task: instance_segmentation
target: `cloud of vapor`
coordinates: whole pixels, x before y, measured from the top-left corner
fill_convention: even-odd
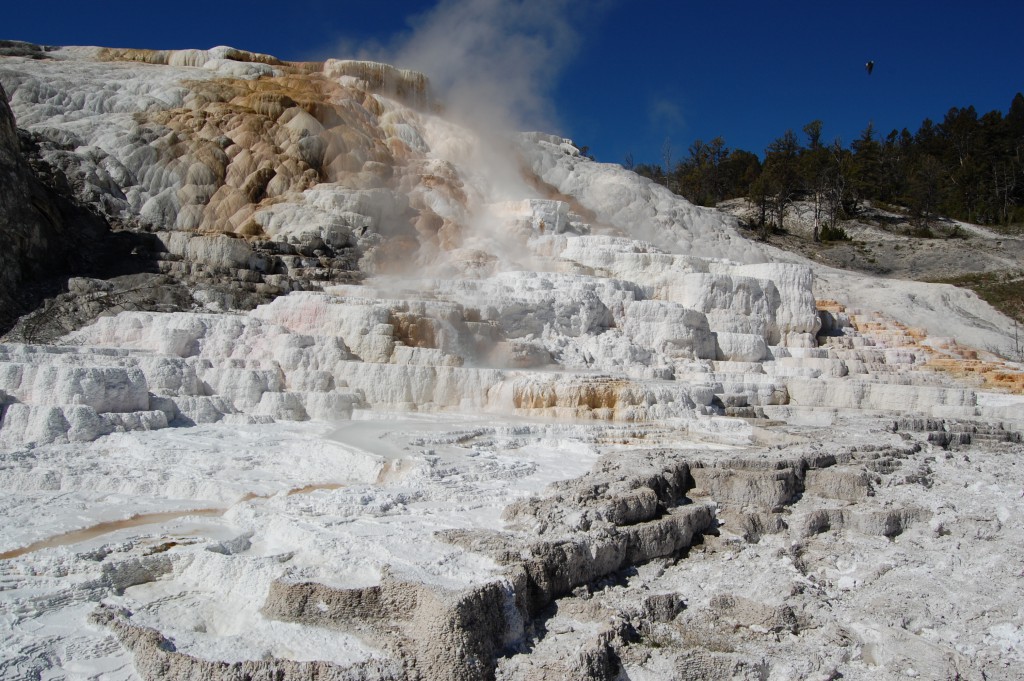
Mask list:
[[[521,130],[558,131],[557,119],[550,97],[565,66],[576,53],[580,41],[579,26],[595,13],[595,6],[564,0],[440,0],[434,8],[409,20],[411,32],[401,38],[386,60],[399,67],[426,73],[448,119],[475,133],[475,140],[463,137],[447,147],[457,153],[443,155],[457,166],[470,185],[482,189],[482,203],[521,199],[537,195],[524,179],[514,150],[509,146],[509,134]],[[469,207],[470,213],[465,246],[487,242],[505,260],[527,257],[521,246],[509,241],[509,234],[484,205],[475,202]]]
[[[442,0],[435,8],[410,20],[413,31],[393,55],[393,64],[426,73],[453,116],[485,131],[535,129],[551,131],[557,128],[555,115],[549,97],[562,69],[575,53],[579,43],[574,5],[570,0]]]
[[[664,129],[670,132],[674,131],[681,127],[685,124],[685,120],[682,110],[676,102],[668,99],[659,97],[651,101],[648,112],[648,117],[651,127],[655,129]]]
[[[522,130],[558,131],[557,119],[551,97],[565,67],[578,51],[583,27],[612,0],[598,0],[587,4],[563,0],[441,0],[431,9],[408,20],[410,31],[392,39],[390,48],[367,44],[358,56],[387,63],[423,73],[430,79],[431,92],[444,111],[442,119],[453,124],[424,120],[426,142],[434,156],[454,164],[468,191],[460,247],[497,254],[503,268],[522,269],[530,257],[519,237],[514,237],[501,217],[496,217],[493,207],[504,202],[538,197],[537,190],[525,180],[509,135]],[[444,266],[446,255],[439,254],[438,264]]]

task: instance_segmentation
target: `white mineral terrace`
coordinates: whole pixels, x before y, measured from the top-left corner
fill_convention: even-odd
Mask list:
[[[520,134],[501,158],[487,158],[477,133],[445,120],[422,75],[368,62],[282,63],[272,57],[221,47],[208,50],[161,51],[61,48],[44,59],[2,57],[0,79],[20,127],[36,135],[42,157],[70,177],[81,201],[152,236],[162,273],[183,278],[208,273],[282,295],[245,313],[233,308],[230,290],[196,287],[190,312],[112,310],[46,344],[0,343],[0,679],[172,679],[774,679],[1019,678],[1024,664],[1024,495],[1022,366],[1007,359],[1011,322],[964,290],[836,272],[741,237],[734,218],[696,206],[618,166],[589,161],[567,139]],[[326,251],[350,254],[357,283],[338,284],[324,265]],[[283,249],[276,260],[256,246],[270,242]],[[88,291],[95,281],[71,280],[72,291]]]

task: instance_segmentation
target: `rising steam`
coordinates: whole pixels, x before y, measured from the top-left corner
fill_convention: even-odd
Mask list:
[[[394,38],[390,47],[362,49],[360,56],[427,74],[434,99],[443,106],[443,118],[461,127],[447,129],[442,125],[431,125],[428,143],[435,157],[452,163],[469,186],[481,192],[476,199],[469,202],[462,246],[498,254],[505,267],[523,267],[528,256],[488,208],[496,202],[537,197],[536,191],[524,179],[509,135],[521,130],[557,131],[559,126],[551,98],[563,70],[575,54],[581,38],[576,28],[584,22],[583,12],[595,13],[593,6],[562,0],[441,0],[433,9],[409,19],[410,32]],[[437,253],[441,266],[449,256]]]
[[[573,27],[570,2],[562,0],[443,0],[432,10],[411,20],[415,30],[393,55],[394,63],[426,73],[458,121],[486,131],[533,129],[551,131],[558,128],[549,97],[561,71],[575,53],[579,39]]]
[[[493,200],[523,198],[534,193],[523,181],[508,142],[510,132],[528,130],[557,131],[558,123],[550,97],[562,70],[576,52],[579,41],[570,0],[442,0],[432,10],[409,20],[413,30],[394,50],[390,58],[394,64],[426,73],[443,104],[448,118],[477,133],[471,155],[452,160],[485,184]],[[476,228],[486,227],[478,221]]]

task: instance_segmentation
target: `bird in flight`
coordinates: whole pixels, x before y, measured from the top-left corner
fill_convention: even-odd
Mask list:
[[[866,71],[869,76],[872,74],[874,67],[874,62],[873,60],[869,60],[865,65],[865,67]]]

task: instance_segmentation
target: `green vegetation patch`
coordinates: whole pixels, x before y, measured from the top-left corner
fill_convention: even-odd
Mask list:
[[[851,241],[850,237],[843,227],[837,226],[825,225],[821,230],[819,237],[823,241]]]

